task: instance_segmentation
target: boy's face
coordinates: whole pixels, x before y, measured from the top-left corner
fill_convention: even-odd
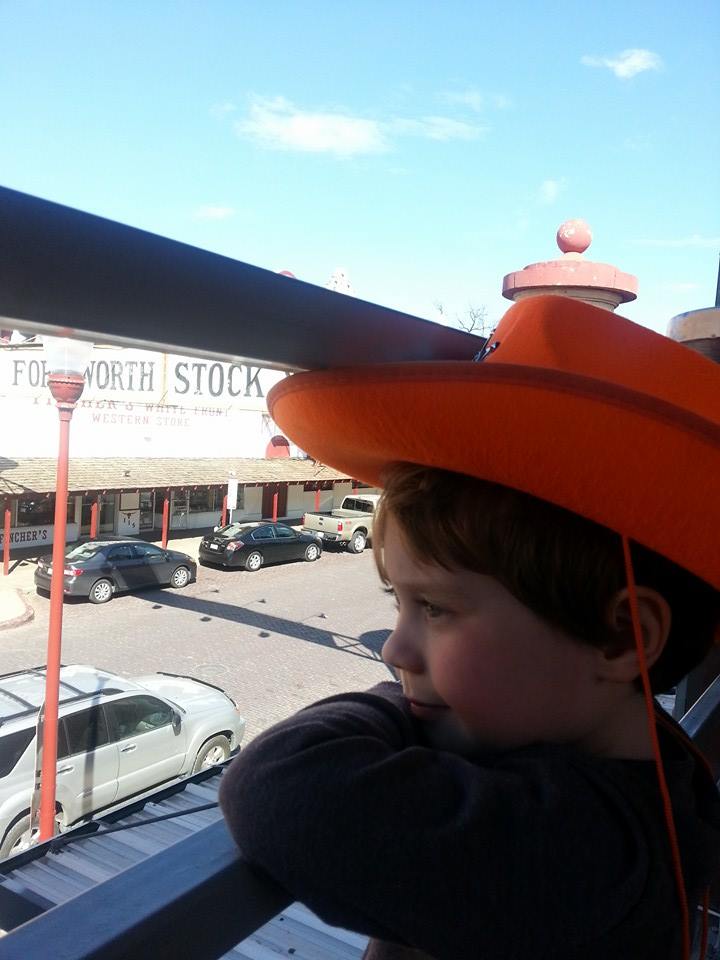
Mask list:
[[[536,742],[575,743],[579,746],[591,740],[600,705],[596,667],[599,650],[574,640],[548,624],[517,600],[496,579],[464,569],[447,570],[438,565],[421,563],[408,552],[404,538],[392,515],[388,517],[384,539],[384,565],[399,606],[396,628],[383,647],[383,659],[400,671],[405,695],[415,716],[421,720],[431,745],[460,753],[514,748]]]

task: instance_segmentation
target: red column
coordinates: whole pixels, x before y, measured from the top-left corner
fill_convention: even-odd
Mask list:
[[[49,618],[41,777],[40,818],[40,841],[50,839],[55,833],[55,813],[59,688],[61,651],[66,525],[67,517],[69,430],[72,411],[59,407],[60,433],[57,472],[53,538],[51,590]]]
[[[99,497],[91,506],[90,538],[93,539],[97,537],[98,523],[98,513]]]
[[[278,492],[276,491],[273,495],[272,517],[272,521],[276,522],[278,518]]]
[[[10,533],[11,513],[9,505],[6,502],[4,513],[4,527],[3,550],[3,572],[4,576],[9,576],[10,545]]]
[[[162,533],[162,547],[166,549],[168,540],[169,518],[169,507],[170,503],[168,494],[164,497],[163,510]]]
[[[227,523],[227,494],[225,494],[223,498],[222,511],[221,526],[225,526]]]
[[[320,506],[320,489],[321,488],[317,487],[315,493],[315,504],[314,508],[316,513],[319,512]]]

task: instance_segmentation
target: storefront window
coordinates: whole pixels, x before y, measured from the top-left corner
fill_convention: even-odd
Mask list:
[[[101,500],[100,525],[102,529],[112,530],[114,526],[115,510],[115,500],[114,496],[107,499]]]
[[[198,489],[189,491],[189,512],[194,513],[215,511],[217,505],[215,489]]]
[[[100,496],[99,530],[112,531],[114,526],[115,510],[115,498],[113,494],[106,497]],[[87,533],[91,530],[92,507],[98,500],[98,494],[88,494],[83,496],[82,505],[82,532]],[[68,518],[74,520],[74,507],[73,505],[72,516],[69,508]]]
[[[17,526],[43,526],[52,525],[54,521],[55,497],[24,498],[19,500],[17,507]]]
[[[187,525],[188,501],[187,491],[183,490],[174,490],[171,492],[170,515],[170,527],[173,529],[185,529]]]

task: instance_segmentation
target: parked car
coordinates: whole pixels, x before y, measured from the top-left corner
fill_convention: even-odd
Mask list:
[[[122,539],[90,540],[76,545],[65,552],[63,593],[67,596],[83,596],[97,604],[107,602],[118,592],[153,586],[168,586],[182,588],[196,578],[197,564],[190,556],[178,551],[164,549],[141,540]],[[52,555],[40,557],[34,576],[36,589],[48,592],[51,586]]]
[[[302,526],[303,532],[307,532],[324,541],[344,544],[349,552],[357,554],[362,553],[367,543],[371,540],[374,514],[380,498],[380,494],[354,494],[344,498],[340,507],[332,510],[330,515],[306,513],[303,518]]]
[[[322,550],[320,542],[312,535],[298,532],[289,526],[279,523],[258,522],[254,523],[233,523],[217,529],[213,534],[202,539],[199,549],[200,562],[222,565],[226,567],[243,567],[249,571],[255,571],[266,564],[302,559],[312,562],[320,557]]]
[[[99,811],[159,785],[226,760],[239,749],[246,723],[234,702],[220,688],[195,678],[159,673],[130,679],[83,664],[61,667],[56,793],[61,830]],[[0,675],[0,860],[30,844],[30,807],[35,778],[38,712],[45,694],[45,667]]]

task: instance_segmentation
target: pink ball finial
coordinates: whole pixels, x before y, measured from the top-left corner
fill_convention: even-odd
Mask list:
[[[592,241],[592,233],[587,223],[581,219],[571,219],[561,224],[556,235],[557,245],[563,253],[573,253],[582,254],[590,245]]]

